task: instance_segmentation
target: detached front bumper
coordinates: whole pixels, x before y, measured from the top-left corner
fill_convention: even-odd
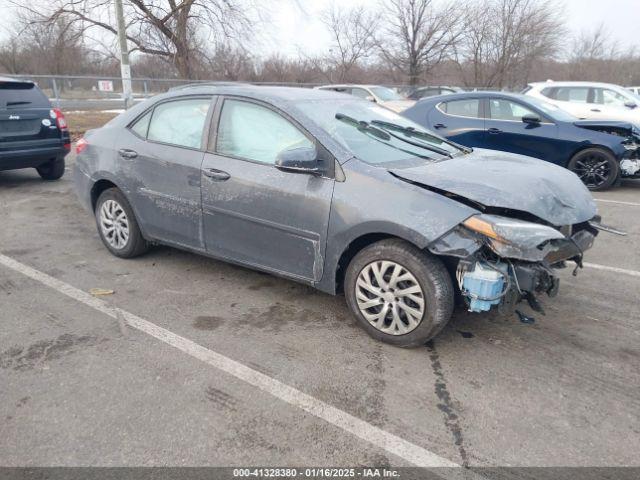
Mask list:
[[[555,269],[565,267],[567,261],[574,261],[577,268],[581,266],[584,253],[593,246],[598,230],[592,222],[586,222],[581,224],[563,229],[564,236],[543,241],[537,245],[523,240],[520,244],[503,242],[485,237],[460,226],[452,230],[431,244],[428,249],[434,254],[459,257],[456,272],[456,278],[460,292],[467,302],[470,311],[478,312],[487,311],[496,306],[501,309],[512,309],[519,301],[526,300],[536,311],[543,311],[536,295],[546,294],[552,297],[558,294],[559,280],[554,273]]]

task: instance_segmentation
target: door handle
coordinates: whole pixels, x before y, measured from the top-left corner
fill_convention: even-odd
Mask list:
[[[434,125],[434,128],[437,129],[447,128],[446,124],[438,123]]]
[[[138,155],[136,151],[128,149],[120,149],[118,152],[120,156],[124,158],[131,159],[136,158]]]
[[[601,110],[599,109],[591,109],[592,112],[601,112]]]
[[[230,174],[226,172],[220,170],[214,169],[207,169],[203,170],[203,175],[215,181],[224,181],[230,178]]]
[[[489,133],[494,134],[501,133],[501,130],[497,128],[493,127],[492,127],[487,130]]]

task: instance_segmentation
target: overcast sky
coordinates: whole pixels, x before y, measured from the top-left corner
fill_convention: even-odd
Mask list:
[[[295,56],[300,48],[309,53],[321,53],[329,48],[330,39],[318,19],[318,13],[334,2],[340,6],[347,6],[371,3],[377,0],[265,0],[273,5],[270,9],[271,26],[265,29],[256,48],[263,53],[280,53],[286,56]],[[638,22],[640,21],[640,0],[556,0],[563,3],[569,29],[575,32],[594,29],[602,22],[607,28],[611,35],[622,46],[640,45]],[[0,18],[0,39],[11,22],[10,8],[7,0],[0,0],[0,11],[4,13]],[[48,5],[50,0],[31,0],[29,4],[33,7],[39,4]]]

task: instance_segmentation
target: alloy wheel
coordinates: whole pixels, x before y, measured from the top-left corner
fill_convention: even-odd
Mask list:
[[[413,331],[421,323],[425,310],[425,298],[423,290],[414,275],[405,267],[395,262],[386,260],[378,260],[370,263],[364,267],[358,275],[355,287],[356,300],[360,312],[371,325],[382,332],[393,335],[402,335]]]
[[[120,204],[116,200],[108,199],[101,205],[99,219],[100,228],[103,236],[110,246],[118,250],[125,248],[129,239],[129,223],[126,213]]]
[[[597,153],[592,153],[583,157],[576,161],[573,170],[587,187],[597,188],[605,184],[608,180],[612,172],[611,167],[606,157]]]

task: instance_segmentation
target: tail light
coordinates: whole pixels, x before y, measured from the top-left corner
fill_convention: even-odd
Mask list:
[[[86,138],[82,137],[76,143],[76,154],[80,154],[83,150],[85,150],[88,145],[88,142],[84,139]]]
[[[68,126],[65,118],[61,110],[57,108],[53,109],[52,110],[52,117],[55,118],[57,127],[61,130],[65,130],[68,129]]]

